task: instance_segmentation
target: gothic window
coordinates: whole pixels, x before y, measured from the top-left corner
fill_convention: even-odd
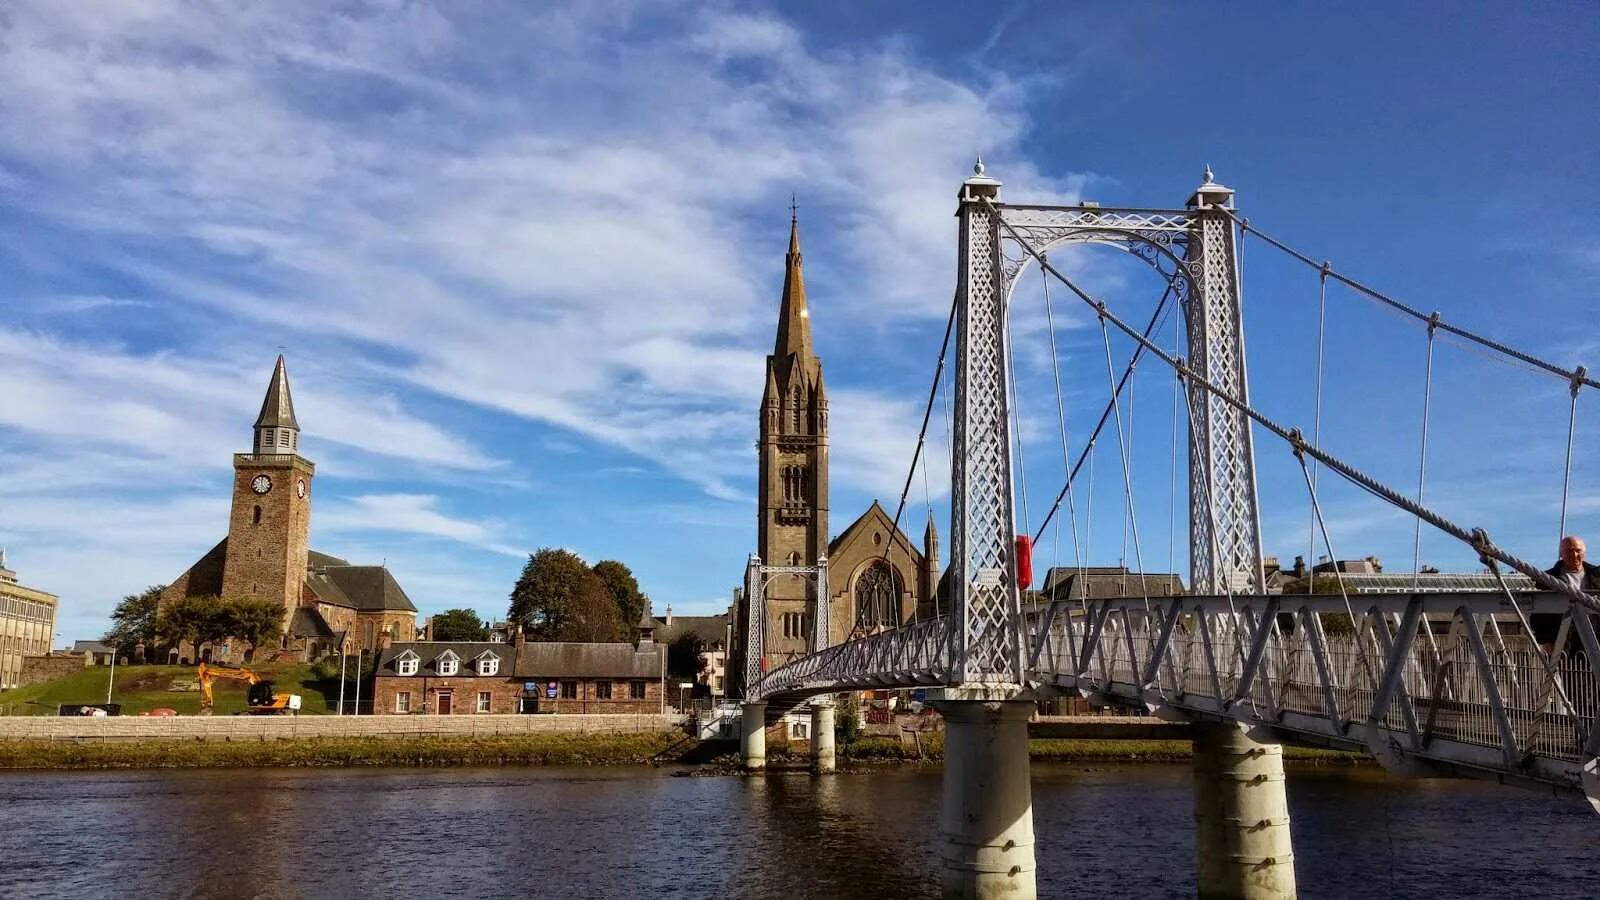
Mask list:
[[[793,433],[797,434],[801,433],[802,423],[802,392],[800,387],[796,386],[793,393],[792,410],[792,429]]]
[[[809,630],[809,615],[802,612],[789,612],[783,614],[781,618],[783,637],[788,638],[805,638]]]
[[[799,552],[791,552],[788,556],[788,565],[793,566],[799,566],[801,558]]]
[[[256,505],[253,511],[253,524],[258,525],[261,523],[262,517],[262,510],[260,506]]]
[[[901,592],[901,583],[897,573],[881,560],[877,560],[858,578],[855,589],[856,625],[858,629],[894,628],[899,626],[899,603]]]

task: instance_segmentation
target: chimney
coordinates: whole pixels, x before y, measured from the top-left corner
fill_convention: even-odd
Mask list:
[[[525,637],[524,630],[520,623],[512,622],[512,636],[511,641],[514,647],[520,649],[525,643]]]
[[[673,616],[671,604],[668,604],[665,609],[665,625],[669,627],[673,624]]]
[[[1297,554],[1294,558],[1294,565],[1292,571],[1293,575],[1297,578],[1302,578],[1306,576],[1307,572],[1307,567],[1304,557]]]

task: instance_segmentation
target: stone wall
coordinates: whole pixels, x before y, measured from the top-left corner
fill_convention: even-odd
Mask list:
[[[83,670],[88,664],[87,656],[81,654],[32,654],[24,656],[17,686],[24,686],[60,678]]]
[[[654,715],[510,715],[390,716],[326,716],[102,717],[0,717],[0,740],[256,740],[365,737],[406,738],[437,736],[634,733],[672,730],[680,726],[680,716]]]

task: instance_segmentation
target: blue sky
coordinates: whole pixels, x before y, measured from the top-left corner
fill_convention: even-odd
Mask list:
[[[24,581],[61,594],[64,639],[98,635],[117,596],[174,577],[225,531],[231,452],[244,449],[275,353],[288,354],[306,454],[319,464],[313,546],[362,562],[387,561],[425,613],[463,604],[497,616],[527,550],[553,544],[630,563],[658,608],[707,613],[722,608],[753,542],[754,416],[774,324],[791,190],[799,195],[813,319],[831,390],[836,529],[874,499],[897,499],[948,301],[954,260],[953,193],[979,151],[1013,198],[1178,206],[1209,163],[1254,223],[1415,304],[1565,363],[1598,367],[1600,143],[1600,17],[1591,6],[1361,5],[1328,12],[1251,3],[1201,11],[1192,5],[918,4],[870,4],[37,2],[20,0],[0,25],[0,539]],[[1565,415],[1564,386],[1443,343],[1439,351],[1428,493],[1437,507],[1538,561],[1553,555]],[[1415,489],[1422,331],[1338,290],[1330,294],[1328,445],[1398,486]],[[1246,321],[1254,398],[1272,415],[1309,427],[1316,281],[1258,243],[1246,245]],[[1169,547],[1170,379],[1143,366],[1134,396],[1133,487],[1147,568],[1187,567]],[[1060,484],[1060,451],[1039,292],[1018,291],[1018,363],[1031,521]],[[1323,497],[1340,556],[1380,553],[1397,570],[1411,567],[1411,524],[1331,484]],[[1107,397],[1099,330],[1076,309],[1057,334],[1073,445]],[[1258,436],[1267,552],[1305,552],[1306,500],[1288,455]],[[1065,255],[1068,267],[1130,317],[1147,316],[1160,284],[1111,249]],[[1115,443],[1097,451],[1092,561],[1112,564],[1125,552]],[[1600,414],[1585,395],[1570,531],[1600,530],[1600,467],[1591,460]],[[918,532],[930,504],[944,529],[947,449],[937,418],[926,496],[919,475],[908,520]],[[1424,542],[1425,562],[1471,569],[1471,557],[1437,536]],[[1042,553],[1072,557],[1067,534]]]

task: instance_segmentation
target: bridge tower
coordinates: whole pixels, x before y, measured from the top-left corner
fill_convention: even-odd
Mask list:
[[[1026,726],[1035,702],[1023,696],[1023,630],[1014,556],[1016,543],[1008,386],[1007,297],[1001,267],[999,198],[1001,182],[985,174],[981,159],[958,193],[959,244],[952,485],[950,658],[949,684],[936,704],[946,721],[946,755],[943,773],[942,888],[946,897],[1036,897],[1035,857]]]

